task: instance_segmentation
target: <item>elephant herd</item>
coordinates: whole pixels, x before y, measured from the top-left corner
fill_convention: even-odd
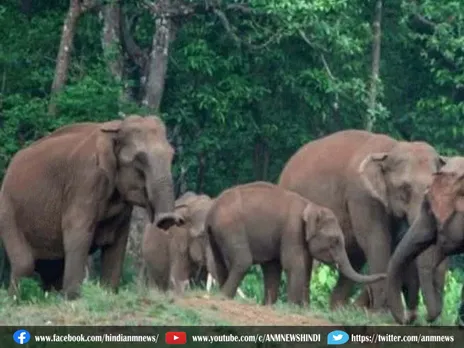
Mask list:
[[[355,282],[367,284],[355,304],[376,310],[389,309],[398,323],[406,324],[415,321],[420,288],[423,294],[429,322],[440,316],[448,255],[464,252],[464,157],[443,157],[428,143],[399,141],[385,135],[359,130],[340,131],[307,143],[288,160],[276,184],[268,182],[253,182],[228,188],[215,198],[189,191],[175,201],[171,170],[174,148],[168,143],[165,124],[155,116],[131,115],[121,120],[98,123],[82,123],[65,126],[16,153],[6,171],[0,193],[0,235],[11,265],[10,294],[17,294],[20,279],[38,274],[45,290],[55,289],[71,300],[79,296],[88,256],[98,249],[101,253],[101,282],[116,291],[120,281],[133,206],[145,207],[149,220],[143,234],[142,253],[151,284],[163,290],[171,289],[183,293],[193,278],[209,273],[216,281],[225,297],[234,297],[244,276],[252,265],[261,265],[264,281],[264,304],[276,303],[282,272],[286,274],[288,300],[299,305],[309,304],[309,285],[314,259],[338,267],[339,277],[330,299],[331,308],[347,304]],[[369,275],[359,274],[366,264]],[[404,313],[402,293],[408,310]]]

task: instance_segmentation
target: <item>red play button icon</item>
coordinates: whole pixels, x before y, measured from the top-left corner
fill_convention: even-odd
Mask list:
[[[167,332],[165,335],[165,340],[166,344],[186,344],[187,340],[187,337],[186,332]]]

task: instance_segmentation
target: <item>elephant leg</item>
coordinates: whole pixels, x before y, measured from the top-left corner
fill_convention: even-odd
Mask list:
[[[357,244],[362,250],[368,264],[369,274],[386,273],[391,253],[392,238],[390,233],[391,223],[390,219],[385,213],[384,209],[379,202],[369,200],[365,201],[363,196],[348,202],[349,213],[351,218],[352,228]],[[387,307],[385,289],[386,283],[385,279],[368,285],[372,295],[372,310],[376,311]],[[352,257],[349,261],[353,262]],[[369,207],[368,211],[365,207]]]
[[[360,294],[354,302],[354,305],[357,307],[369,309],[371,306],[371,297],[370,292],[368,286],[364,286],[363,289]]]
[[[283,265],[287,275],[288,288],[287,289],[287,297],[289,302],[299,305],[305,305],[308,303],[308,299],[303,297],[309,293],[304,289],[308,287],[309,275],[307,266],[308,262],[307,257],[301,256],[303,257],[294,256],[292,262],[289,266]]]
[[[403,280],[402,292],[403,292],[405,298],[406,306],[408,311],[407,316],[407,323],[412,324],[416,320],[417,316],[417,309],[419,301],[419,287],[420,289],[419,281],[419,277],[416,263],[414,261],[408,265],[408,267],[405,271],[405,276]]]
[[[338,307],[347,305],[352,290],[355,284],[352,280],[349,279],[339,272],[338,279],[336,284],[332,292],[330,300],[330,305],[331,311]],[[362,252],[359,248],[351,248],[347,250],[348,256],[353,268],[356,272],[360,271],[365,263],[365,258]],[[368,298],[370,298],[367,286],[366,284],[365,291]],[[357,249],[354,251],[351,249]]]
[[[90,246],[92,239],[92,235],[88,232],[87,228],[74,228],[68,230],[65,234],[64,239],[65,261],[63,284],[63,293],[66,299],[71,300],[75,299],[80,296],[80,288],[85,276],[85,271],[88,249]],[[81,236],[76,238],[75,236]]]
[[[240,253],[234,253],[230,263],[230,267],[227,279],[221,288],[221,290],[226,297],[231,298],[235,297],[238,288],[245,275],[248,270],[252,265],[252,258],[251,254],[248,249],[240,250]]]
[[[377,247],[370,247],[368,250],[367,256],[370,274],[386,273],[388,262],[384,262],[389,258],[390,251],[387,247],[380,251],[376,251]],[[379,282],[371,284],[369,286],[372,292],[372,304],[371,308],[374,310],[378,310],[386,308],[387,305],[386,300],[386,294],[384,290],[385,286],[385,281],[379,281]],[[385,240],[389,240],[387,236],[384,236]],[[378,257],[376,257],[376,253],[379,253]],[[390,245],[387,241],[386,245]]]
[[[115,239],[112,244],[104,246],[101,250],[101,283],[106,286],[107,286],[116,291],[119,285],[123,269],[126,248],[130,230],[130,221],[131,208],[122,215],[121,214],[120,219],[115,231]]]
[[[261,265],[264,281],[264,292],[263,305],[269,305],[273,304],[277,301],[278,293],[280,282],[282,269],[281,265],[279,261],[269,261]]]
[[[13,220],[6,216],[5,220],[1,221],[0,232],[1,233],[5,250],[11,265],[10,278],[10,282],[8,292],[11,296],[19,295],[19,282],[21,278],[34,276],[35,262],[31,248],[25,239],[22,233],[19,232]]]
[[[80,296],[80,288],[85,277],[85,270],[88,258],[88,254],[91,246],[95,231],[96,223],[92,217],[95,213],[95,206],[91,204],[83,206],[76,203],[76,205],[71,207],[64,213],[62,222],[63,230],[63,244],[65,256],[64,274],[63,281],[63,294],[67,300],[73,300]]]
[[[307,279],[306,285],[303,288],[303,304],[309,306],[310,302],[310,287],[312,275],[313,265],[313,259],[312,257],[308,257],[306,261]]]

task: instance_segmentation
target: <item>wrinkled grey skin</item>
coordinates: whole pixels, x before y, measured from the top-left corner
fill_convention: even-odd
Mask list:
[[[177,199],[175,203],[175,212],[185,222],[181,225],[172,227],[167,231],[162,231],[154,225],[147,225],[144,234],[142,251],[143,257],[153,283],[162,290],[173,289],[179,293],[184,292],[190,281],[198,281],[199,275],[204,278],[202,282],[206,282],[207,273],[202,271],[206,269],[206,242],[204,230],[206,215],[213,202],[209,196],[203,194],[199,195],[189,191]]]
[[[410,142],[398,141],[388,136],[359,130],[344,130],[324,137],[308,143],[298,150],[288,161],[283,170],[279,179],[279,185],[297,193],[317,204],[330,208],[337,216],[345,237],[346,250],[355,270],[359,271],[367,261],[369,272],[376,273],[386,272],[394,243],[398,233],[398,227],[404,222],[411,224],[418,212],[425,191],[432,180],[432,175],[445,163],[432,146],[423,142]],[[347,304],[353,282],[340,274],[330,300],[331,308],[341,305]],[[372,298],[372,309],[377,310],[387,307],[384,281],[380,281],[369,285]],[[417,275],[416,263],[412,263],[410,273]],[[413,300],[410,309],[414,311],[417,301]],[[418,263],[428,261],[419,258]]]
[[[442,308],[443,285],[436,282],[440,275],[439,265],[447,256],[464,252],[464,157],[452,157],[435,175],[432,183],[423,200],[419,215],[396,249],[389,263],[387,282],[388,303],[391,311],[396,321],[401,324],[408,323],[403,314],[403,308],[399,291],[400,284],[398,280],[405,265],[414,261],[416,257],[426,254],[429,261],[421,272],[428,276],[423,280],[431,284],[432,290],[428,297],[428,321],[433,321],[440,315]]]
[[[235,296],[238,286],[249,268],[254,264],[262,265],[264,280],[264,304],[276,303],[282,270],[286,271],[288,282],[288,298],[290,302],[301,305],[309,304],[308,285],[310,280],[313,257],[327,263],[337,265],[340,271],[354,281],[367,283],[382,280],[386,275],[378,274],[364,276],[354,271],[346,254],[343,235],[335,215],[329,209],[315,204],[295,193],[266,182],[256,182],[243,185],[239,185],[224,191],[215,201],[208,214],[206,221],[206,227],[211,253],[207,253],[207,257],[213,257],[211,264],[215,267],[209,271],[217,280],[224,295],[231,298]]]
[[[173,149],[167,140],[165,125],[159,118],[132,115],[122,120],[100,123],[81,123],[63,127],[18,152],[13,158],[6,172],[0,194],[0,232],[11,266],[10,294],[17,294],[18,279],[31,276],[35,271],[39,273],[47,288],[52,287],[63,290],[65,297],[73,299],[79,296],[81,284],[84,278],[88,254],[101,248],[101,282],[117,290],[120,279],[128,236],[131,213],[134,205],[143,207],[147,210],[150,221],[161,228],[166,229],[182,220],[174,212],[174,199],[171,172]]]

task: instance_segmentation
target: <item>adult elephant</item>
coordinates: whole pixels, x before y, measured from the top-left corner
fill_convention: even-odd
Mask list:
[[[12,295],[18,291],[18,280],[38,272],[47,287],[52,283],[55,288],[62,289],[66,298],[73,299],[79,295],[81,282],[84,278],[88,254],[99,248],[101,249],[101,281],[114,289],[118,287],[122,270],[132,208],[135,204],[146,208],[150,220],[165,230],[182,219],[174,213],[174,199],[171,172],[173,149],[167,140],[165,125],[159,118],[132,115],[122,120],[118,120],[102,123],[82,123],[65,126],[18,152],[13,158],[6,172],[0,194],[0,232],[11,266],[11,274],[9,291]],[[55,275],[50,275],[48,264],[52,264]],[[62,272],[58,272],[61,261]]]
[[[386,135],[359,130],[347,130],[337,132],[306,144],[292,156],[286,164],[279,179],[280,186],[298,193],[317,204],[330,208],[336,215],[344,233],[347,253],[354,268],[359,271],[367,260],[370,273],[382,273],[386,272],[393,245],[402,224],[411,224],[417,216],[424,192],[432,180],[432,173],[436,172],[444,163],[444,159],[427,143],[398,141]],[[331,297],[331,307],[346,303],[353,283],[341,273]],[[371,284],[372,308],[376,310],[386,306],[385,281]],[[409,308],[414,311],[418,301],[413,300]],[[409,272],[418,275],[413,263]]]
[[[434,175],[434,179],[421,204],[419,215],[394,252],[389,264],[387,283],[388,303],[395,320],[403,325],[406,321],[403,315],[403,308],[399,292],[399,279],[401,272],[405,265],[411,262],[423,252],[427,254],[429,261],[422,273],[429,275],[427,280],[434,288],[430,297],[431,304],[428,308],[428,321],[433,321],[440,315],[442,308],[442,299],[443,293],[441,285],[436,283],[436,278],[440,277],[437,267],[447,256],[464,252],[464,157],[453,157]],[[460,315],[464,316],[462,305]]]

